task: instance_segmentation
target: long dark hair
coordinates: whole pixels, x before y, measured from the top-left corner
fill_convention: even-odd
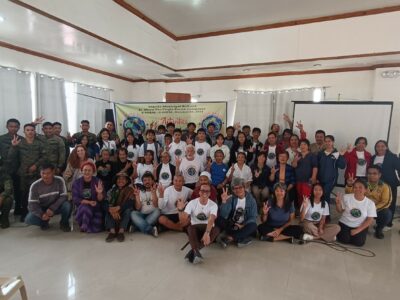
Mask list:
[[[234,143],[232,148],[236,151],[238,150],[241,145],[239,141],[239,135],[244,135],[245,139],[243,146],[243,150],[246,151],[248,151],[252,146],[252,145],[251,141],[248,140],[245,135],[244,132],[240,131],[237,136]]]
[[[110,140],[110,131],[108,129],[104,128],[102,129],[101,130],[98,135],[98,142],[100,147],[98,148],[102,149],[104,144],[103,142],[102,135],[103,132],[107,132]]]
[[[292,203],[289,198],[288,196],[287,189],[286,185],[281,183],[276,183],[273,188],[273,192],[271,196],[271,206],[273,207],[277,207],[277,200],[275,195],[275,191],[279,188],[283,189],[285,192],[284,202],[283,207],[284,211],[287,212],[289,211],[292,205]]]
[[[387,148],[386,151],[388,153],[392,152],[389,150],[389,149],[387,141],[383,140],[379,140],[375,143],[374,148],[375,154],[377,155],[376,147],[378,143],[383,143],[386,147]]]
[[[323,192],[323,193],[320,200],[321,204],[321,207],[324,208],[326,203],[326,202],[323,196],[324,196],[324,192],[323,187],[321,184],[317,183],[312,186],[312,190],[310,198],[310,201],[311,207],[314,207],[314,189],[316,186],[320,186]]]
[[[129,145],[128,138],[128,136],[132,136],[133,138],[133,147],[135,148],[137,146],[137,142],[135,137],[132,133],[128,133],[125,138],[124,141],[123,145],[126,149]]]

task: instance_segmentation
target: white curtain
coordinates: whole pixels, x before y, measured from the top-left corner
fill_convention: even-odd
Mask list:
[[[5,125],[7,120],[11,118],[16,118],[21,122],[21,126],[32,121],[32,102],[31,79],[32,74],[29,72],[18,71],[17,69],[0,67],[0,133],[6,132]]]
[[[255,127],[259,127],[262,132],[262,141],[266,138],[272,121],[273,111],[272,112],[273,106],[272,99],[270,93],[262,94],[254,94],[240,93],[240,91],[237,95],[237,100],[236,105],[234,122],[240,122],[241,125],[248,125],[252,128]]]
[[[313,101],[313,93],[314,89],[311,88],[309,89],[293,90],[277,92],[273,92],[274,112],[273,118],[271,121],[272,123],[276,123],[280,125],[281,129],[287,128],[290,126],[283,120],[283,114],[287,114],[292,120],[293,116],[293,109],[294,105],[292,101]],[[294,124],[294,131],[298,130],[295,127],[296,124]]]
[[[63,79],[56,78],[38,74],[36,79],[37,89],[37,115],[45,117],[45,121],[53,122],[57,121],[61,123],[63,128],[62,135],[66,134],[68,130],[68,117],[66,103],[65,83]]]
[[[111,91],[79,84],[76,84],[77,100],[77,115],[78,129],[81,120],[88,120],[90,123],[90,131],[97,134],[104,126],[105,122],[105,109],[111,108],[110,100],[111,94],[110,96]]]

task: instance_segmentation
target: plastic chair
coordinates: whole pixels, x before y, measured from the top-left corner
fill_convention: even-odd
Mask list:
[[[0,300],[4,300],[11,299],[18,291],[19,290],[21,297],[22,300],[28,300],[24,282],[20,276],[16,277],[0,277]]]

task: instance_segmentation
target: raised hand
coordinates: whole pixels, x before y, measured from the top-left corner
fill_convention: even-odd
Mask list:
[[[290,117],[286,114],[284,112],[283,116],[283,120],[290,123],[291,121]]]
[[[277,170],[274,165],[271,169],[271,173],[274,177],[277,171]]]
[[[267,215],[271,207],[270,207],[266,201],[265,203],[264,201],[262,210],[264,215]]]
[[[222,188],[222,192],[223,191],[221,195],[221,197],[222,203],[226,203],[229,197],[228,193],[226,188]]]
[[[103,184],[101,180],[100,179],[97,185],[95,185],[95,189],[97,194],[102,194],[104,190]]]
[[[136,199],[139,199],[140,195],[140,190],[136,187],[138,186],[133,186],[133,192],[134,194]]]
[[[355,148],[354,147],[352,144],[348,143],[347,145],[347,149],[346,147],[347,152],[353,152],[351,151]]]
[[[344,147],[341,147],[339,151],[339,154],[343,156],[347,151],[348,150]]]
[[[236,122],[235,124],[234,122],[233,128],[234,126],[235,130],[240,130],[241,129],[241,125],[240,122]]]
[[[349,173],[349,176],[346,182],[348,186],[352,186],[354,184],[355,180],[354,175],[353,173]]]
[[[42,116],[35,118],[32,123],[36,125],[39,124],[40,124],[46,119]]]
[[[296,121],[296,128],[297,128],[301,131],[303,131],[303,127],[304,128],[302,123],[300,122],[302,121],[298,121],[297,123]]]
[[[339,192],[336,194],[335,203],[336,201],[336,205],[341,207],[342,205],[343,194]]]
[[[179,198],[176,203],[176,206],[178,210],[183,210],[185,208],[185,204],[182,198]]]
[[[137,168],[137,161],[135,160],[133,161],[132,161],[131,165],[134,170],[138,169]],[[127,163],[128,167],[129,167],[129,166]]]
[[[260,176],[260,171],[259,170],[255,170],[254,176],[257,178]]]
[[[17,135],[14,135],[14,136],[11,142],[12,146],[18,146],[16,145],[20,144],[21,141]]]
[[[303,201],[302,206],[303,206],[303,210],[306,210],[310,203],[309,197],[308,197],[304,195],[303,197]]]

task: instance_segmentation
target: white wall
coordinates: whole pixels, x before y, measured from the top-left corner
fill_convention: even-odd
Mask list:
[[[236,97],[235,89],[252,90],[277,90],[294,88],[327,86],[326,95],[326,100],[337,100],[340,93],[340,100],[355,100],[394,101],[394,107],[392,120],[389,146],[395,152],[400,151],[399,139],[400,131],[400,79],[383,79],[380,74],[385,69],[379,69],[375,71],[345,72],[340,73],[277,77],[227,80],[187,82],[179,83],[137,83],[133,84],[132,95],[132,101],[161,101],[167,92],[172,92],[189,93],[200,101],[229,101],[228,106],[228,114],[232,109],[233,101]],[[228,119],[228,124],[233,122],[232,118]]]
[[[14,67],[23,70],[42,73],[52,76],[63,78],[68,81],[77,82],[113,89],[112,96],[112,100],[117,99],[130,99],[132,94],[132,86],[130,82],[125,81],[114,78],[85,70],[49,60],[25,54],[5,48],[0,47],[0,65]]]

